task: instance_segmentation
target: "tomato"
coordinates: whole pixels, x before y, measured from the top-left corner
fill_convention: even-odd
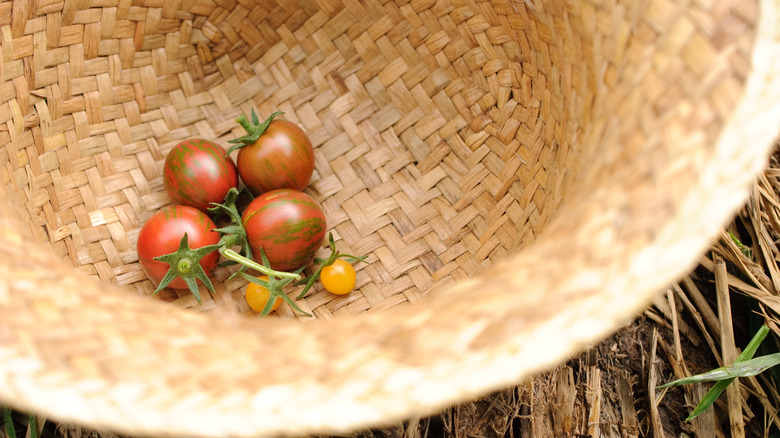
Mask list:
[[[242,222],[246,230],[247,238],[255,259],[260,261],[261,249],[265,252],[271,268],[284,271],[294,270],[306,264],[322,244],[326,231],[326,221],[324,213],[319,205],[312,197],[301,191],[289,189],[279,189],[262,194],[253,200],[243,212]]]
[[[163,208],[151,216],[144,224],[139,233],[137,243],[137,251],[140,264],[148,277],[157,287],[171,266],[166,262],[154,260],[154,258],[177,251],[182,237],[186,232],[190,247],[194,249],[219,243],[220,234],[213,230],[217,227],[212,220],[203,212],[192,207],[179,205],[172,205]],[[219,258],[219,253],[215,251],[201,258],[200,264],[207,275],[211,275],[215,269]],[[182,278],[177,278],[167,286],[173,289],[185,289],[189,287]]]
[[[257,313],[261,313],[264,309],[270,297],[270,293],[267,288],[255,283],[250,282],[247,286],[245,298],[249,307]],[[281,297],[277,297],[270,310],[271,312],[275,310],[279,307],[283,300]],[[261,276],[257,277],[268,282],[268,276]]]
[[[190,139],[179,143],[171,149],[166,158],[163,169],[163,180],[166,191],[173,203],[194,207],[205,212],[211,207],[210,203],[223,203],[229,189],[238,186],[238,175],[236,166],[230,157],[225,155],[225,151],[221,146],[202,139]]]
[[[247,131],[248,135],[231,142],[240,144],[236,162],[240,178],[253,194],[258,195],[271,190],[286,188],[302,190],[308,186],[314,170],[315,162],[312,144],[305,132],[296,124],[286,120],[273,118],[282,113],[275,113],[262,123],[258,123],[257,117],[253,110],[251,124],[243,114],[237,119]]]
[[[341,259],[336,259],[331,265],[323,266],[320,275],[320,279],[325,289],[334,294],[341,295],[349,293],[354,288],[356,281],[356,274],[353,266],[345,260]]]

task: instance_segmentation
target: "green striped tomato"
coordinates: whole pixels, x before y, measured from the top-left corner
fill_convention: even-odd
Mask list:
[[[179,143],[171,149],[166,158],[163,170],[163,180],[166,191],[174,204],[191,206],[205,212],[211,207],[210,203],[223,203],[229,188],[238,186],[238,173],[232,158],[225,156],[225,150],[220,146],[209,141],[201,139],[189,139]]]
[[[298,190],[303,190],[307,187],[312,176],[315,165],[315,159],[312,145],[308,137],[302,129],[290,121],[279,119],[273,119],[263,133],[252,143],[240,148],[237,156],[236,163],[240,177],[253,194],[257,195],[272,190],[286,188]]]
[[[255,260],[260,260],[261,249],[265,252],[271,267],[278,270],[289,271],[302,267],[313,258],[314,254],[321,246],[326,233],[326,219],[321,207],[312,197],[301,191],[290,189],[280,189],[264,193],[253,200],[243,212],[242,219]]]

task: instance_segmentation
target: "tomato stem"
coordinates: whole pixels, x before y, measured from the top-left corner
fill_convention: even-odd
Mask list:
[[[191,268],[192,264],[189,259],[180,259],[177,265],[177,269],[180,274],[185,274],[189,272]]]
[[[252,250],[247,238],[246,231],[244,227],[236,204],[239,196],[239,191],[235,188],[231,188],[228,192],[223,204],[212,203],[213,207],[209,210],[215,213],[219,213],[226,214],[230,220],[230,224],[215,230],[221,234],[220,243],[223,248],[231,248],[239,245],[241,249],[239,254],[249,259],[253,258]],[[248,267],[243,263],[239,270],[230,276],[231,280],[239,272],[247,270]],[[236,263],[235,259],[225,264]]]
[[[289,278],[294,280],[298,280],[302,277],[298,274],[275,270],[271,269],[243,256],[231,249],[223,246],[219,250],[222,255],[229,259],[239,263],[271,277],[272,276],[283,278]]]
[[[273,284],[280,288],[292,281],[297,281],[301,279],[300,270],[293,273],[274,270],[269,267],[264,253],[261,254],[263,263],[258,263],[251,259],[252,251],[236,205],[239,193],[236,188],[231,188],[226,196],[224,204],[212,203],[211,212],[227,214],[232,222],[228,225],[214,230],[221,234],[220,240],[215,244],[193,249],[189,246],[187,232],[181,237],[179,248],[174,252],[153,258],[166,263],[170,266],[154,293],[158,293],[177,278],[181,277],[200,304],[201,298],[196,280],[201,280],[212,293],[216,293],[213,285],[200,264],[201,259],[216,250],[228,260],[241,264],[240,269],[231,276],[240,275],[245,276],[244,270],[251,268],[266,275],[270,278],[280,278]],[[239,246],[243,255],[231,248]],[[285,301],[290,299],[283,293]],[[300,309],[293,305],[296,310]]]

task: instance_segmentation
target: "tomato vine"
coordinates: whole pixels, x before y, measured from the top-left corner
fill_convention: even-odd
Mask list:
[[[253,269],[272,278],[284,279],[284,283],[273,284],[281,287],[290,282],[301,278],[301,274],[275,270],[269,267],[264,252],[262,255],[264,263],[260,264],[252,260],[252,250],[250,246],[236,206],[239,193],[236,188],[231,188],[223,204],[212,203],[212,212],[227,214],[230,220],[230,224],[214,230],[221,234],[220,240],[215,244],[205,246],[195,249],[189,247],[187,232],[182,237],[178,249],[174,252],[152,258],[157,261],[168,263],[170,267],[154,292],[158,293],[177,278],[182,278],[191,292],[200,303],[201,301],[197,280],[201,280],[212,293],[216,293],[212,283],[200,263],[203,258],[216,251],[234,263],[238,263],[242,265],[231,277],[238,275],[249,277],[244,271],[249,268]],[[241,247],[241,252],[236,252],[232,247]]]

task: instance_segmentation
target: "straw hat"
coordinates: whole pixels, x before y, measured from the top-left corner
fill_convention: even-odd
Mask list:
[[[1,2],[2,152],[0,156],[0,403],[67,421],[139,435],[222,436],[337,433],[425,414],[519,381],[569,357],[631,319],[661,289],[687,271],[741,202],[772,147],[780,111],[780,20],[777,1],[544,1],[278,2],[200,1],[162,2]],[[321,203],[341,251],[368,255],[367,263],[358,265],[358,290],[340,299],[318,288],[297,303],[316,318],[305,318],[285,305],[270,318],[256,318],[243,302],[244,279],[230,279],[228,267],[216,272],[216,295],[205,292],[200,306],[186,291],[158,294],[138,265],[134,247],[141,224],[169,201],[163,189],[161,171],[166,152],[181,139],[199,136],[222,144],[242,134],[234,118],[255,108],[263,115],[279,110],[306,130],[315,146],[316,171],[308,192]]]

